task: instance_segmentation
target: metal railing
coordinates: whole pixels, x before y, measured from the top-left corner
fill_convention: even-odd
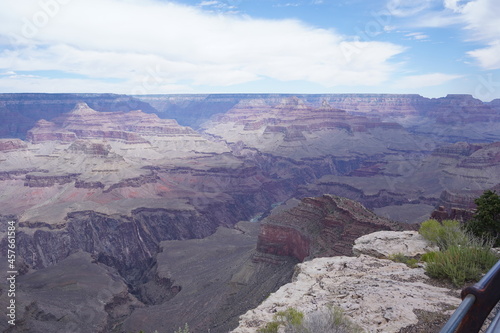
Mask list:
[[[439,333],[472,333],[479,332],[484,322],[500,299],[500,259],[486,274],[479,282],[472,286],[462,290],[461,296],[463,301],[453,314]],[[489,333],[500,332],[500,316],[498,312],[485,333]]]

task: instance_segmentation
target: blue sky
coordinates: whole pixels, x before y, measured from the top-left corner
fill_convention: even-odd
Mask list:
[[[485,101],[500,97],[500,1],[494,0],[338,0],[177,0],[1,0],[0,5],[0,92],[103,92],[133,94],[178,93],[415,93],[430,97],[440,97],[450,93],[470,94]]]

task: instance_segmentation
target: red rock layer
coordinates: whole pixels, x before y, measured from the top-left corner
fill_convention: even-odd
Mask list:
[[[320,197],[303,199],[297,206],[279,213],[273,213],[262,222],[257,247],[259,253],[294,257],[300,261],[322,256],[345,255],[352,255],[352,247],[355,239],[365,234],[380,230],[400,230],[413,228],[413,226],[400,224],[380,217],[369,211],[357,202],[348,199],[330,195],[324,195]]]
[[[268,224],[261,227],[257,249],[258,251],[263,253],[281,256],[295,257],[302,262],[310,253],[310,240],[303,234],[299,231],[291,227]]]
[[[35,127],[28,131],[27,136],[27,140],[33,143],[39,143],[47,141],[52,141],[71,142],[77,139],[76,134],[70,131],[58,127],[55,123],[47,121],[42,119],[38,121],[35,125]]]

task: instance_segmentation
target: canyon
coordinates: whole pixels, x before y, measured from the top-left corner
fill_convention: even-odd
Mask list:
[[[169,95],[132,96],[105,94],[0,94],[0,245],[5,257],[7,221],[16,221],[19,309],[17,330],[35,332],[79,330],[85,332],[173,331],[187,322],[194,332],[226,332],[237,327],[239,315],[259,305],[268,295],[293,278],[295,264],[325,257],[351,256],[355,239],[380,230],[414,230],[426,218],[470,218],[474,199],[487,189],[500,189],[500,102],[484,103],[467,95],[451,95],[433,100],[417,95],[350,94],[300,95],[275,94]],[[1,285],[0,303],[7,301],[5,285]]]

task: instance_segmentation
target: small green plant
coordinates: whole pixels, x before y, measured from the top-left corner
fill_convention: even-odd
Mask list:
[[[329,306],[328,308],[314,312],[308,315],[304,321],[305,332],[310,333],[320,332],[343,333],[361,333],[365,331],[362,328],[352,322],[345,316],[343,311],[340,307],[334,306]]]
[[[265,333],[277,333],[281,325],[285,333],[309,333],[324,332],[347,333],[361,333],[363,330],[344,316],[342,309],[338,307],[328,307],[325,309],[316,311],[311,313],[306,316],[301,312],[293,308],[288,308],[287,310],[278,312],[273,316],[274,320],[266,325],[265,327],[258,330],[258,332]]]
[[[278,332],[279,325],[283,325],[286,327],[297,327],[301,326],[304,317],[303,313],[293,308],[289,308],[284,311],[277,312],[273,318],[274,320],[266,325],[264,328],[258,330],[258,332],[267,333],[273,333]]]
[[[423,262],[429,262],[434,261],[437,253],[436,251],[431,251],[422,255],[420,259]]]
[[[476,281],[480,278],[481,274],[487,271],[497,262],[497,258],[490,250],[490,246],[474,247],[451,246],[447,250],[435,253],[434,258],[427,262],[426,271],[428,275],[432,277],[450,280],[455,286],[459,287],[463,286],[466,281]]]
[[[425,253],[420,259],[428,264],[426,266],[426,271],[429,276],[441,279],[448,279],[459,288],[467,281],[477,281],[483,273],[487,272],[496,262],[497,258],[490,250],[493,243],[491,239],[478,238],[461,226],[459,222],[450,220],[444,221],[440,223],[434,219],[423,222],[419,231],[422,236],[439,247],[441,251]]]
[[[275,321],[274,321],[267,323],[265,327],[258,330],[258,332],[263,333],[277,333],[280,325],[280,323]]]
[[[411,268],[415,268],[418,267],[418,261],[417,259],[405,256],[403,253],[397,253],[388,257],[388,259],[393,261],[406,264],[407,266]]]
[[[432,243],[432,244],[437,245],[439,237],[439,235],[442,229],[442,226],[437,220],[431,219],[424,222],[422,222],[419,229],[419,233],[427,240]]]
[[[441,223],[436,220],[431,219],[422,223],[420,227],[419,232],[423,237],[433,244],[438,246],[442,250],[444,250],[450,246],[458,245],[463,246],[467,245],[468,238],[464,231],[461,227],[459,222],[454,220],[445,220]]]
[[[275,314],[275,320],[276,320],[286,325],[298,326],[301,325],[304,317],[303,313],[293,308],[288,308],[287,310],[283,311],[281,311]]]

